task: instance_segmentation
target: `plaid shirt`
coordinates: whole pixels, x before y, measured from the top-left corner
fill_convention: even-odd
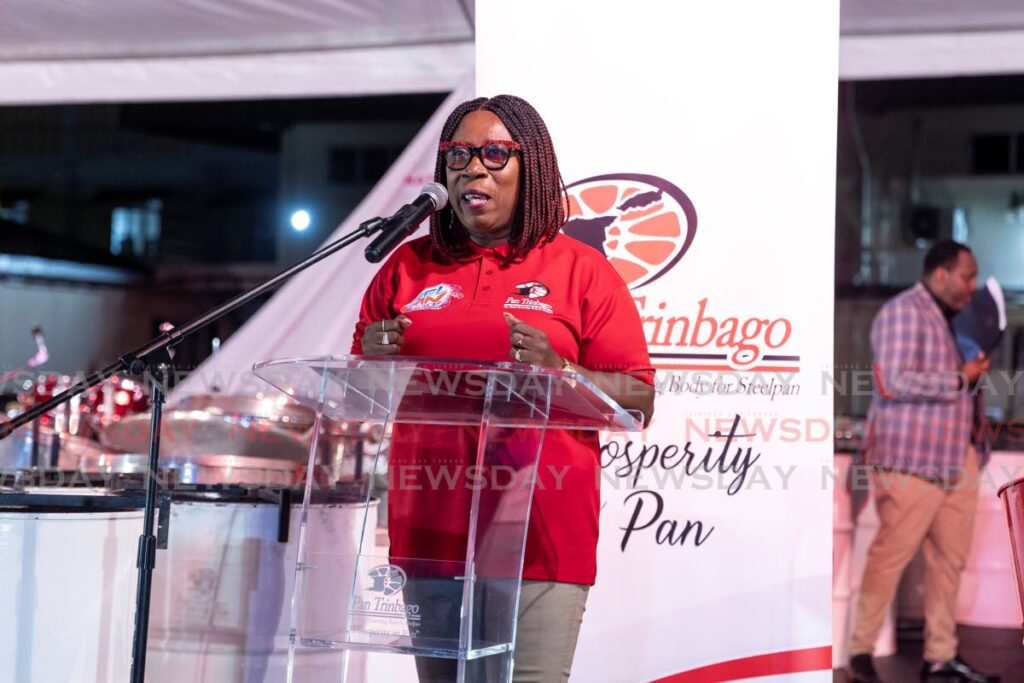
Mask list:
[[[959,373],[963,363],[948,323],[936,302],[921,282],[887,302],[875,317],[871,330],[871,343],[874,360],[875,388],[868,418],[865,446],[866,461],[874,466],[945,482],[954,482],[964,464],[976,415],[983,415],[983,396],[959,388]],[[980,438],[975,446],[982,466],[987,460],[989,448],[986,434],[977,429]]]

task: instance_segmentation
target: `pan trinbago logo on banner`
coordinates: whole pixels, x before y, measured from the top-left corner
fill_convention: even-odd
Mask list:
[[[684,311],[677,311],[678,303],[654,299],[638,290],[659,280],[675,268],[692,245],[696,233],[697,215],[693,203],[680,188],[666,180],[652,175],[622,173],[593,176],[568,185],[569,206],[568,219],[563,229],[566,234],[595,248],[605,256],[634,293],[633,297],[640,312],[653,364],[658,369],[675,370],[798,372],[800,357],[783,349],[792,337],[792,322],[786,317],[740,317],[724,315],[714,310],[707,297],[701,298]]]

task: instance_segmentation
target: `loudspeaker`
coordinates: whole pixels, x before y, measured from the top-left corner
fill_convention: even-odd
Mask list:
[[[944,208],[931,206],[914,206],[909,209],[905,224],[908,241],[912,244],[917,244],[922,240],[929,242],[947,239],[952,239],[953,217],[953,210]]]

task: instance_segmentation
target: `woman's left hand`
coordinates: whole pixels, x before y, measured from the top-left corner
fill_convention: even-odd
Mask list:
[[[546,334],[541,330],[527,324],[508,313],[504,313],[505,320],[510,326],[509,335],[510,347],[509,356],[517,362],[558,369],[562,367],[562,359],[552,348]]]

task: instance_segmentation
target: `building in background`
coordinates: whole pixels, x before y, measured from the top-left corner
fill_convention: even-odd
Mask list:
[[[440,94],[324,99],[0,107],[0,312],[0,368],[19,368],[32,351],[31,327],[41,325],[51,338],[48,370],[70,373],[94,369],[157,334],[157,327],[167,320],[177,325],[253,286],[314,250],[374,185],[444,97]],[[262,303],[257,301],[182,342],[177,359],[187,368],[209,355],[215,339],[224,340]],[[294,223],[300,210],[308,216],[300,231]]]
[[[836,365],[870,369],[869,326],[876,311],[889,296],[919,280],[924,251],[938,239],[954,239],[970,245],[980,265],[979,282],[993,275],[1007,292],[1009,324],[1001,347],[993,358],[993,370],[1012,377],[1024,364],[1024,86],[1024,78],[1015,76],[845,82],[840,89],[837,190],[836,253]],[[989,398],[990,416],[997,420],[1024,416],[1024,403],[1006,380],[993,383],[1001,395]],[[865,415],[871,396],[837,391],[836,412],[851,415]]]

